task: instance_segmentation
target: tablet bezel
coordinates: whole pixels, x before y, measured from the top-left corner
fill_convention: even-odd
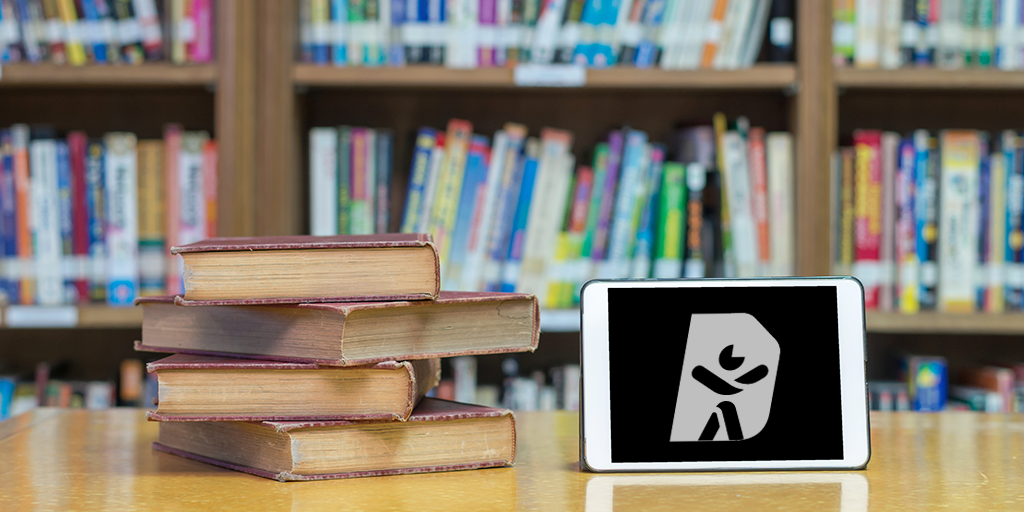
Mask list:
[[[868,419],[868,400],[865,373],[866,352],[863,289],[859,281],[851,277],[817,277],[813,278],[697,279],[661,280],[598,280],[587,282],[581,293],[581,410],[580,414],[581,448],[580,462],[582,467],[596,472],[641,471],[704,471],[727,470],[822,469],[863,469],[870,458],[870,437]],[[643,463],[613,463],[611,459],[608,324],[608,290],[612,288],[733,288],[831,286],[836,288],[839,335],[840,369],[844,458],[824,460],[659,462]]]

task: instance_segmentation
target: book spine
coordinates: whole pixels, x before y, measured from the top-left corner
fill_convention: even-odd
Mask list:
[[[41,305],[58,305],[64,302],[64,282],[62,268],[61,218],[58,177],[57,146],[56,141],[48,139],[30,141],[32,235],[34,243],[34,260],[37,291],[36,302]]]
[[[855,185],[855,150],[851,148],[842,148],[840,152],[841,172],[841,207],[840,220],[839,261],[842,274],[852,274],[852,267],[854,259],[855,245],[854,241],[855,209],[854,193]]]
[[[771,276],[790,276],[795,274],[795,215],[793,185],[794,168],[793,137],[787,132],[769,132],[766,137],[767,159],[767,188],[769,220],[769,229]]]
[[[35,290],[36,286],[34,273],[31,267],[33,259],[32,204],[33,199],[29,159],[29,126],[20,124],[11,126],[13,157],[13,169],[16,211],[16,235],[17,253],[20,263],[19,304],[28,305],[35,303],[36,294]]]
[[[69,149],[66,141],[59,139],[56,143],[56,153],[59,221],[61,244],[61,267],[60,271],[63,278],[61,302],[70,304],[77,303],[79,295],[76,285],[78,274],[75,264],[74,253],[74,226],[72,188],[72,178]]]
[[[101,17],[97,7],[99,1],[106,1],[104,0],[80,0],[82,19],[81,24],[86,45],[90,48],[89,52],[95,62],[101,64],[109,62],[108,55],[108,48],[105,40],[100,37],[100,31]]]
[[[163,32],[154,0],[133,0],[134,14],[141,27],[142,39],[142,43],[146,56],[146,60],[153,60],[160,59],[163,54]],[[72,1],[70,0],[59,0],[62,1]]]
[[[310,180],[310,224],[311,234],[315,236],[329,236],[339,234],[338,222],[339,218],[338,211],[339,202],[337,196],[339,190],[338,181],[338,134],[336,128],[324,127],[319,127],[310,129],[310,153],[309,158],[311,167]]]
[[[881,50],[880,46],[881,36],[881,0],[856,0],[855,9],[855,23],[856,31],[854,61],[855,66],[859,68],[878,68]]]
[[[711,17],[706,21],[705,35],[701,51],[700,68],[708,69],[711,68],[716,54],[719,50],[721,43],[723,24],[727,10],[729,0],[715,0],[711,13]]]
[[[17,304],[19,295],[18,288],[19,280],[16,229],[16,202],[12,138],[10,130],[0,128],[0,236],[0,246],[2,250],[0,254],[3,259],[3,267],[0,271],[0,294],[11,304]]]
[[[166,220],[165,237],[167,248],[183,244],[180,234],[182,211],[182,192],[179,179],[182,148],[182,130],[180,126],[171,124],[164,128],[164,144],[165,210]],[[180,295],[184,293],[182,277],[183,263],[180,256],[168,254],[166,286],[168,295]],[[106,157],[110,159],[110,147],[106,146]],[[105,169],[109,172],[110,167],[105,165]]]
[[[916,1],[915,12],[919,36],[914,49],[914,64],[918,66],[931,66],[935,61],[935,50],[938,40],[938,25],[937,21],[938,11],[936,5],[936,0],[930,0],[926,1]]]
[[[348,126],[339,126],[338,131],[338,150],[337,155],[338,171],[337,212],[338,234],[347,234],[352,233],[351,215],[352,203],[352,129]]]
[[[73,271],[74,302],[85,301],[89,299],[88,260],[89,246],[86,175],[86,162],[87,138],[85,132],[69,132],[67,140],[71,178],[71,202]]]
[[[689,168],[684,168],[683,164],[676,162],[666,162],[663,168],[659,199],[658,220],[658,235],[656,239],[653,273],[655,278],[677,278],[684,275],[683,253],[684,237],[687,222],[684,218],[684,206],[687,194],[687,180],[691,172],[695,179],[702,167],[700,164],[690,164]]]
[[[1005,287],[1006,291],[1006,310],[1020,310],[1024,305],[1024,158],[1022,158],[1022,140],[1015,132],[1008,130],[1002,133],[1002,147],[1006,173],[1005,249],[1006,273]]]
[[[181,213],[179,232],[180,244],[186,244],[197,242],[206,238],[206,203],[202,164],[202,148],[209,136],[204,132],[185,132],[182,137],[181,154],[179,158],[179,182]]]
[[[629,242],[636,237],[632,229],[632,215],[640,190],[643,185],[642,175],[645,146],[647,142],[647,135],[643,132],[632,130],[626,135],[626,143],[622,159],[622,173],[618,186],[608,245],[606,268],[597,275],[602,278],[624,278],[628,276],[629,264]]]
[[[881,236],[879,246],[879,268],[878,272],[879,292],[879,300],[878,309],[882,311],[890,311],[894,308],[895,294],[895,267],[896,263],[895,244],[896,212],[895,183],[897,171],[900,136],[893,132],[884,132],[881,139],[880,154],[882,165],[881,198]]]
[[[861,130],[854,133],[854,144],[856,153],[855,168],[855,245],[854,274],[861,282],[865,291],[865,308],[870,309],[877,309],[879,304],[879,269],[881,234],[882,192],[881,133],[873,130]]]
[[[945,359],[940,357],[910,357],[905,363],[907,370],[907,380],[909,387],[913,411],[942,411],[946,405],[948,385],[948,365]]]
[[[986,297],[988,293],[988,281],[987,265],[991,257],[989,252],[990,224],[989,212],[991,207],[990,187],[991,179],[991,164],[986,140],[983,138],[979,155],[977,217],[978,221],[977,231],[978,235],[977,257],[975,271],[973,276],[975,291],[974,311],[986,311]]]
[[[655,148],[652,144],[644,144],[641,156],[641,168],[637,182],[634,186],[634,193],[633,208],[630,214],[629,232],[633,234],[627,241],[625,253],[626,259],[629,265],[625,270],[627,276],[631,275],[631,271],[636,263],[634,259],[637,250],[637,246],[641,241],[641,223],[643,215],[643,210],[647,204],[649,194],[652,188],[651,177],[653,170],[652,164]],[[650,265],[648,260],[648,270]]]
[[[121,306],[132,306],[138,289],[139,264],[138,251],[138,213],[136,137],[129,133],[108,133],[104,139],[107,150],[105,176],[106,220],[107,274],[108,280],[107,299],[108,305]]]
[[[364,218],[360,221],[360,225],[364,226],[365,233],[370,234],[374,233],[376,225],[377,173],[378,169],[377,164],[377,145],[378,135],[376,129],[366,128],[366,135],[365,178],[363,183],[365,187],[364,196],[366,200],[366,206],[363,211]]]
[[[651,277],[653,262],[654,240],[658,198],[664,167],[666,150],[663,145],[658,144],[651,147],[650,168],[647,177],[647,189],[640,203],[641,209],[639,225],[637,231],[636,243],[633,255],[633,264],[630,276],[634,278],[646,278]]]
[[[430,231],[435,200],[437,193],[437,185],[446,154],[445,145],[445,134],[442,132],[438,132],[435,138],[435,143],[431,152],[420,212],[417,216],[417,225],[415,232],[421,233]]]
[[[32,63],[37,63],[41,61],[43,57],[30,10],[29,0],[14,0],[17,11],[17,16],[21,25],[21,46],[28,61]]]
[[[884,69],[895,69],[899,67],[901,62],[900,50],[901,46],[901,36],[900,32],[902,19],[903,0],[881,0],[881,17],[880,21],[881,37],[879,48],[879,66]]]
[[[936,62],[939,67],[946,69],[955,69],[961,67],[963,63],[962,50],[961,46],[963,38],[961,7],[962,0],[940,0],[940,10],[937,20],[939,24],[939,38],[936,53]]]
[[[902,4],[902,11],[900,31],[900,51],[899,66],[911,66],[914,62],[915,52],[920,40],[922,39],[922,27],[919,25],[917,16],[918,0],[901,0]]]
[[[578,302],[578,287],[583,284],[586,259],[583,255],[582,250],[583,238],[586,230],[591,196],[595,190],[595,177],[593,169],[589,167],[581,166],[577,171],[567,227],[566,268],[562,278],[562,287],[560,291],[559,306],[564,307],[570,307]]]
[[[685,176],[685,195],[683,200],[686,205],[685,212],[685,257],[683,269],[683,277],[692,278],[701,278],[707,275],[706,263],[703,254],[703,232],[704,224],[703,213],[704,209],[703,194],[706,183],[706,167],[702,164],[695,162],[687,165]]]
[[[988,286],[984,302],[986,312],[995,313],[1002,313],[1005,309],[1005,275],[1006,249],[1007,173],[1006,160],[1001,150],[997,150],[991,152],[990,159],[991,169],[990,173],[989,204],[988,250],[987,269],[986,273]]]
[[[88,234],[88,262],[90,281],[89,297],[92,301],[101,302],[106,301],[106,270],[105,221],[106,215],[104,195],[105,181],[105,148],[101,141],[88,142],[86,160],[86,202]]]
[[[452,231],[457,213],[457,202],[465,171],[465,163],[473,128],[471,122],[454,119],[449,122],[446,137],[446,158],[439,176],[435,196],[434,215],[432,232],[439,250],[442,268],[444,267],[448,257]]]
[[[507,125],[506,130],[510,136],[510,142],[505,164],[507,170],[504,174],[499,195],[496,215],[488,244],[487,257],[484,266],[484,286],[487,291],[499,291],[501,286],[501,270],[509,250],[518,198],[521,192],[525,158],[522,153],[526,139],[526,129],[520,126],[513,128]]]
[[[854,0],[833,0],[833,30],[832,34],[833,48],[833,62],[837,65],[849,65],[853,63],[856,49],[858,31],[855,22]]]
[[[482,197],[478,198],[479,215],[475,216],[470,230],[465,264],[462,279],[458,289],[469,290],[480,290],[482,285],[485,260],[490,243],[489,236],[494,230],[495,219],[499,210],[497,205],[502,185],[509,170],[506,164],[509,147],[509,137],[506,131],[498,130],[493,138],[493,148],[486,163],[486,172]]]
[[[896,294],[899,311],[908,314],[917,313],[920,307],[918,296],[920,286],[919,279],[920,266],[916,248],[915,225],[915,187],[914,177],[916,154],[913,138],[903,138],[899,148],[897,174],[895,184],[896,206],[897,210],[896,241],[895,245],[897,267]]]
[[[594,183],[587,210],[587,220],[581,247],[581,256],[590,260],[596,238],[597,229],[603,202],[602,193],[605,187],[609,149],[608,143],[601,142],[595,145],[593,160]],[[585,273],[583,280],[590,279],[589,273]]]
[[[539,163],[540,143],[535,140],[529,140],[527,146],[520,190],[516,204],[515,213],[511,227],[508,251],[502,266],[500,292],[514,292],[519,281],[522,257],[528,219],[535,188],[534,186]]]
[[[164,174],[163,163],[163,142],[158,140],[144,140],[137,143],[139,207],[138,208],[139,268],[139,296],[155,296],[164,294],[167,273],[164,241],[164,232],[166,224],[163,195]]]
[[[765,132],[763,128],[755,127],[750,130],[748,140],[748,157],[751,186],[752,190],[751,201],[751,209],[756,230],[757,246],[757,266],[756,275],[763,276],[770,275],[771,247],[768,204],[768,191],[767,160],[765,144]]]
[[[195,29],[194,39],[188,46],[188,52],[189,60],[194,63],[207,63],[213,60],[214,35],[213,14],[213,0],[192,0],[193,4],[192,9],[192,18]]]
[[[402,223],[400,231],[404,233],[415,233],[415,227],[422,200],[427,174],[429,168],[430,154],[435,141],[435,131],[427,127],[421,127],[417,135],[407,191]],[[496,141],[495,148],[498,147]]]
[[[393,157],[392,158],[393,136],[390,130],[382,130],[377,134],[376,155],[376,174],[375,233],[387,233],[389,230],[390,218],[389,214],[390,206],[389,190],[392,177]]]
[[[312,44],[312,62],[321,65],[327,65],[330,61],[330,47],[329,43],[330,37],[330,8],[328,0],[312,0],[310,13]]]
[[[138,64],[145,60],[145,51],[142,44],[142,27],[135,13],[132,0],[115,0],[114,4],[120,43],[120,57],[125,63]]]
[[[351,197],[349,212],[350,218],[350,234],[367,234],[371,233],[371,227],[365,222],[369,217],[369,200],[366,196],[367,190],[367,160],[368,134],[366,128],[352,128],[351,133],[352,142],[351,147],[351,185],[350,189]]]
[[[558,234],[564,224],[565,206],[569,191],[575,162],[571,154],[572,136],[569,132],[547,128],[541,134],[541,152],[531,200],[531,205],[524,233],[521,270],[516,289],[537,295],[539,300],[543,302],[542,307],[546,307],[547,298],[546,289],[547,262],[554,256]]]
[[[459,196],[456,219],[452,232],[449,258],[447,262],[447,266],[442,268],[443,288],[448,289],[457,289],[460,285],[463,274],[463,268],[469,248],[470,234],[474,220],[479,214],[481,195],[486,185],[486,154],[488,150],[488,142],[485,136],[474,135],[471,141],[466,161],[466,168]]]
[[[616,190],[619,183],[619,173],[622,156],[624,137],[623,133],[619,131],[614,131],[609,134],[608,150],[605,176],[597,225],[592,246],[591,259],[596,262],[606,259],[606,249],[608,245],[612,216],[616,202]]]
[[[1017,50],[1019,26],[1021,20],[1020,11],[1021,3],[1017,0],[1001,0],[998,5],[997,15],[996,44],[996,52],[995,61],[998,68],[1004,70],[1011,70],[1020,68],[1020,54]]]
[[[407,0],[390,0],[390,17],[385,19],[390,19],[390,25],[382,27],[384,40],[386,64],[395,67],[400,67],[405,65],[405,52],[401,37],[402,30],[408,19],[406,14]]]
[[[201,154],[203,182],[203,190],[205,199],[206,219],[206,237],[211,238],[218,236],[218,217],[219,154],[217,141],[211,139],[205,141],[202,147]]]
[[[974,275],[977,258],[978,236],[978,207],[977,203],[980,143],[978,133],[971,131],[945,131],[940,134],[941,182],[939,189],[940,198],[939,207],[938,259],[939,269],[938,307],[941,311],[948,312],[972,311],[974,302]]]
[[[749,167],[745,141],[738,131],[728,131],[724,137],[725,158],[726,164],[728,201],[730,209],[730,227],[738,277],[754,277],[757,271],[757,239],[752,207]]]
[[[996,46],[995,11],[995,0],[979,0],[978,4],[977,19],[977,29],[976,38],[977,56],[976,61],[978,66],[987,68],[993,66],[995,60]]]
[[[330,50],[332,62],[334,66],[343,67],[347,65],[348,49],[347,51],[348,31],[347,23],[348,21],[348,0],[330,0],[330,39],[332,44]]]
[[[299,0],[299,42],[300,50],[299,61],[309,63],[313,62],[312,23],[311,19],[312,13],[312,0]]]
[[[736,260],[734,251],[733,232],[731,219],[732,215],[730,206],[729,177],[728,167],[726,163],[725,137],[727,121],[724,113],[719,112],[713,115],[713,127],[715,143],[716,164],[719,176],[720,192],[719,221],[722,256],[722,276],[727,277],[736,277]]]

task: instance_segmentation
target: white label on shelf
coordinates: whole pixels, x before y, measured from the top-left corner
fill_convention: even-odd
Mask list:
[[[133,18],[119,21],[120,40],[123,45],[133,44],[142,41],[142,26],[136,19]]]
[[[78,309],[74,306],[8,306],[4,312],[4,325],[11,328],[64,328],[78,326]]]
[[[858,261],[853,263],[853,275],[861,282],[866,290],[879,284],[879,276],[880,270],[878,261]]]
[[[793,24],[791,18],[778,17],[771,20],[769,26],[769,39],[772,44],[779,47],[787,47],[792,45],[793,39]],[[852,32],[850,38],[852,41]]]
[[[18,41],[20,39],[17,25],[15,21],[11,19],[6,19],[0,22],[0,43],[7,44]]]
[[[988,264],[988,285],[994,287],[1003,287],[1005,280],[1005,267],[1003,262],[993,262]]]
[[[586,82],[586,68],[578,65],[518,64],[514,69],[514,82],[517,86],[528,87],[583,87]]]
[[[81,31],[81,37],[84,43],[91,44],[97,44],[102,42],[101,28],[99,22],[95,20],[88,20],[86,21],[80,21]]]
[[[986,288],[989,278],[989,271],[988,266],[984,263],[980,263],[975,267],[974,278],[974,283],[975,287],[982,289]]]
[[[833,28],[833,44],[836,46],[852,46],[856,43],[855,29],[853,24],[837,22]]]
[[[345,31],[346,24],[341,22],[333,22],[330,24],[331,32],[331,42],[336,45],[341,45],[347,43],[346,36],[346,29]]]
[[[916,44],[919,38],[920,26],[916,21],[908,21],[901,24],[901,45],[913,48]]]
[[[60,21],[56,19],[53,19],[46,22],[46,26],[47,36],[50,42],[53,43],[63,42],[65,38],[64,36],[65,30],[64,24]]]
[[[1024,265],[1017,263],[1012,263],[1007,265],[1006,272],[1006,286],[1010,288],[1020,288],[1024,287]]]
[[[119,32],[115,21],[111,19],[103,19],[100,23],[102,34],[103,42],[110,43],[115,43],[119,42]]]

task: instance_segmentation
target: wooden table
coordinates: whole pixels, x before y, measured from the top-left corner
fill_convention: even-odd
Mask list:
[[[624,510],[801,510],[857,512],[872,510],[1024,510],[1024,417],[1017,415],[886,413],[872,415],[873,458],[866,471],[708,474],[633,474],[597,475],[579,471],[576,413],[519,413],[519,450],[516,467],[461,472],[314,482],[281,483],[230,471],[150,450],[158,425],[144,421],[142,411],[130,409],[98,411],[41,409],[0,424],[0,510],[204,510],[212,508],[253,511],[272,510],[551,510],[619,511]]]

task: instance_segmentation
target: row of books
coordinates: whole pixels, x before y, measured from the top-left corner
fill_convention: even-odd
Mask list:
[[[147,61],[168,60],[176,64],[212,62],[214,55],[214,0],[0,0],[0,63],[28,62],[78,65],[118,63],[137,64]]]
[[[143,338],[137,349],[175,354],[147,365],[158,381],[158,409],[148,413],[149,419],[160,422],[158,450],[278,480],[311,480],[501,467],[513,463],[516,431],[512,411],[426,396],[441,380],[441,358],[534,351],[540,341],[536,297],[524,294],[439,292],[438,251],[427,234],[315,236],[217,239],[172,248],[173,253],[181,254],[185,265],[185,296],[143,298]],[[459,368],[460,394],[476,391],[464,381],[475,378],[471,358],[452,363]]]
[[[1020,0],[833,0],[833,52],[835,64],[843,66],[850,65],[860,68],[938,67],[943,69],[978,68],[993,68],[1012,70],[1024,68],[1024,11]]]
[[[389,223],[389,193],[393,163],[393,136],[390,130],[359,127],[341,126],[337,128],[321,127],[311,129],[309,137],[310,157],[310,212],[311,234],[320,236],[342,234],[370,234],[387,232]]]
[[[451,374],[446,379],[444,373],[436,388],[426,395],[438,398],[495,407],[500,406],[514,410],[528,411],[537,410],[579,410],[579,388],[580,366],[575,364],[570,364],[553,367],[546,372],[539,370],[533,372],[528,376],[519,376],[518,371],[518,361],[513,358],[506,358],[502,363],[502,371],[506,374],[502,386],[478,383],[477,364],[477,356],[461,356],[450,359]]]
[[[301,61],[324,65],[347,66],[400,66],[408,64],[431,64],[457,68],[502,67],[523,63],[572,63],[593,67],[630,66],[639,68],[690,69],[705,68],[730,69],[751,66],[759,57],[766,30],[770,31],[768,60],[791,61],[793,44],[792,0],[623,0],[615,3],[592,0],[439,0],[435,2],[395,0],[301,0],[300,7]]]
[[[935,136],[922,129],[906,135],[875,130],[858,130],[853,133],[854,147],[840,149],[833,160],[833,216],[837,258],[836,273],[854,275],[864,283],[866,308],[907,313],[933,309],[949,312],[981,311],[995,313],[1021,309],[1024,304],[1024,160],[1022,137],[1017,132],[1004,131],[996,137],[974,130],[945,130]]]
[[[152,406],[157,395],[157,381],[155,376],[144,375],[143,363],[137,359],[127,359],[121,362],[118,380],[90,381],[59,379],[52,378],[55,369],[58,374],[63,364],[57,364],[55,368],[45,362],[39,363],[32,376],[0,375],[0,422],[38,407],[51,407],[101,409],[117,406]]]
[[[0,303],[52,305],[103,302],[117,306],[131,306],[137,296],[182,292],[180,260],[167,254],[166,247],[179,243],[197,241],[216,234],[217,186],[217,147],[206,132],[183,131],[179,125],[167,125],[163,139],[140,140],[132,133],[112,132],[91,141],[85,132],[73,131],[58,139],[52,129],[15,125],[0,132]]]
[[[1018,363],[1002,364],[970,365],[958,370],[950,371],[948,363],[944,357],[911,355],[900,359],[900,379],[896,381],[872,381],[868,383],[872,410],[922,411],[967,410],[999,413],[1024,412],[1024,364]]]
[[[400,231],[407,233],[431,232],[440,250],[444,289],[515,291],[536,294],[545,308],[567,308],[577,304],[580,286],[591,278],[687,277],[793,275],[793,160],[791,135],[783,132],[766,133],[740,117],[730,130],[724,115],[718,114],[713,125],[683,128],[674,137],[673,162],[665,145],[649,142],[647,133],[629,128],[614,131],[594,148],[592,165],[575,165],[572,133],[545,127],[538,138],[529,136],[526,126],[509,122],[491,138],[474,133],[469,121],[452,119],[445,132],[424,126],[417,134]],[[350,226],[368,227],[373,179],[363,177],[375,150],[369,146],[346,155],[345,130],[317,129],[311,135],[311,218],[315,234],[333,234],[347,213]]]

